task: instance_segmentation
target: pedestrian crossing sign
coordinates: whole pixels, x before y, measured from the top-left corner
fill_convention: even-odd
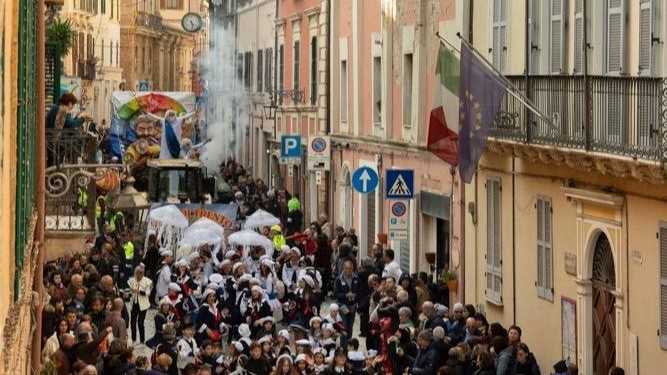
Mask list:
[[[386,171],[386,186],[385,190],[387,199],[412,199],[414,196],[414,170],[405,170],[391,169]]]

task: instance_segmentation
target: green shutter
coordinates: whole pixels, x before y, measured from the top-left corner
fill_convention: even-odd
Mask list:
[[[36,94],[36,23],[35,2],[28,0],[20,0],[19,21],[18,101],[17,116],[17,157],[15,239],[15,261],[16,265],[15,286],[15,299],[22,293],[18,288],[24,257],[25,247],[28,241],[29,224],[34,204],[35,184],[35,168],[36,160],[35,156],[36,120],[37,103]]]

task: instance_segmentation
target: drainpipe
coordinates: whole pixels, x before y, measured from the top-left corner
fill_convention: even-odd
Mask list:
[[[512,300],[513,310],[513,324],[516,325],[517,323],[517,301],[516,294],[517,290],[516,273],[516,192],[516,176],[515,161],[516,159],[514,155],[512,155],[512,280],[513,296]]]
[[[589,47],[588,42],[587,27],[583,26],[583,31],[583,73],[585,102],[584,125],[585,142],[586,150],[590,150],[591,142],[591,115],[592,105],[589,85],[590,85],[588,73],[588,49]],[[583,13],[584,25],[587,25],[587,1],[583,0]]]
[[[44,238],[45,190],[45,169],[46,157],[45,126],[45,19],[45,0],[38,0],[36,4],[36,58],[37,62],[36,77],[37,104],[36,125],[36,195],[35,203],[37,214],[34,243],[37,248],[37,261],[33,287],[33,297],[38,299],[33,301],[34,311],[34,329],[32,338],[31,361],[32,373],[38,373],[41,366],[41,349],[42,315],[44,296],[43,273],[42,271],[45,259]]]
[[[330,101],[331,93],[330,79],[331,71],[331,64],[330,60],[331,52],[331,39],[333,36],[331,30],[331,2],[334,0],[326,0],[326,10],[327,14],[326,21],[326,70],[325,78],[326,86],[326,135],[331,135],[331,105]],[[329,205],[328,220],[331,225],[334,216],[335,208],[335,198],[334,200],[335,182],[334,163],[330,162],[331,169],[328,173],[328,177],[329,183],[327,188],[329,199]],[[330,141],[330,148],[331,156],[333,156],[333,151],[332,144]]]

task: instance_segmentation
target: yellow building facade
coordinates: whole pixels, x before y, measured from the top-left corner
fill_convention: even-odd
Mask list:
[[[667,179],[664,163],[666,155],[664,105],[664,48],[661,40],[666,37],[667,6],[658,1],[541,1],[475,0],[469,37],[476,49],[536,104],[546,119],[531,114],[514,99],[506,98],[501,107],[504,121],[495,123],[473,182],[466,186],[465,241],[465,301],[485,311],[489,320],[522,327],[524,340],[536,356],[543,373],[550,373],[553,364],[562,359],[578,364],[580,374],[606,375],[610,365],[622,366],[628,374],[663,374],[667,356]]]

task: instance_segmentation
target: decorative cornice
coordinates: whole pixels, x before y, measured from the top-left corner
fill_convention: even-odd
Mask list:
[[[600,205],[613,207],[617,208],[622,207],[625,199],[620,195],[584,189],[567,187],[561,187],[562,190],[567,198],[594,203]]]
[[[645,160],[641,160],[602,153],[592,152],[587,152],[583,150],[543,145],[528,144],[494,138],[489,138],[487,144],[487,151],[503,155],[512,155],[531,162],[537,162],[549,165],[563,166],[587,172],[595,172],[603,175],[621,178],[632,178],[642,182],[646,182],[656,185],[667,183],[667,174],[664,167],[660,162]]]
[[[308,17],[312,16],[317,15],[321,12],[320,7],[312,7],[310,8],[305,10],[303,13],[304,16]]]

